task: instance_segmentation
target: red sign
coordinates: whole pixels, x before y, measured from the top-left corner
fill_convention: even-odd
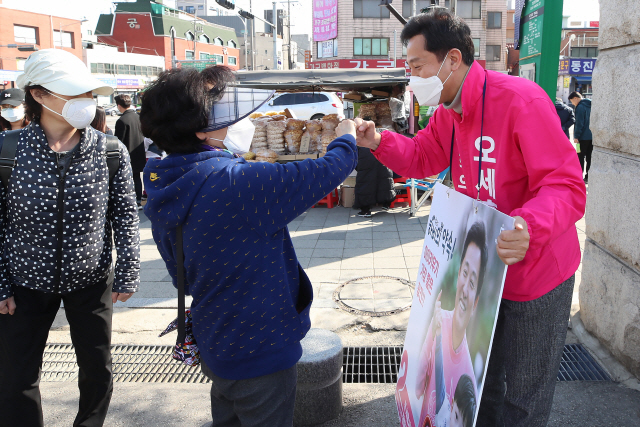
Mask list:
[[[599,21],[590,21],[590,25],[588,25],[592,28],[599,28]]]
[[[394,64],[394,60],[364,59],[339,59],[341,60],[319,61],[310,62],[308,68],[313,69],[353,68],[372,69],[389,68],[405,68],[407,75],[410,75],[410,70],[406,63],[406,59],[397,59]]]

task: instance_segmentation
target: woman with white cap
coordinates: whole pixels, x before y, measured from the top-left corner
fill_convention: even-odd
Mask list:
[[[0,240],[5,250],[0,252],[0,400],[1,425],[43,426],[43,418],[38,384],[43,353],[49,331],[62,301],[79,367],[80,404],[74,426],[103,426],[113,389],[110,348],[112,311],[115,300],[126,301],[139,286],[139,222],[128,152],[121,143],[117,143],[118,163],[106,159],[112,153],[105,135],[89,126],[94,117],[96,106],[91,93],[109,95],[113,90],[91,76],[83,62],[68,51],[48,49],[36,52],[26,60],[24,71],[16,81],[25,92],[26,115],[32,122],[22,130],[3,133],[0,139],[2,145],[17,143],[15,157],[8,182],[0,187]],[[112,263],[112,234],[118,255],[114,270]]]

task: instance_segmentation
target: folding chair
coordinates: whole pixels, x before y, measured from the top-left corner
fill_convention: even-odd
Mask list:
[[[407,180],[407,184],[405,185],[408,189],[410,194],[410,216],[415,216],[415,214],[433,192],[436,183],[442,183],[450,168],[447,168],[434,178],[425,178],[421,180],[415,179],[414,178]],[[418,198],[418,190],[425,191],[420,198]]]

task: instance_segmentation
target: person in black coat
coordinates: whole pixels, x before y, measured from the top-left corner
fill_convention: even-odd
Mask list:
[[[569,129],[575,122],[575,113],[573,108],[563,102],[558,98],[555,104],[556,110],[561,122],[561,126],[567,138],[570,138],[569,133]]]
[[[131,164],[138,208],[142,208],[141,202],[143,193],[141,175],[144,169],[146,162],[146,156],[144,146],[144,137],[142,133],[139,115],[131,107],[131,97],[128,95],[118,95],[114,98],[118,109],[122,114],[115,126],[115,135],[128,149],[131,159]]]
[[[379,203],[388,209],[391,202],[395,199],[396,193],[394,189],[393,172],[377,160],[368,148],[358,147],[358,164],[356,168],[357,174],[356,179],[354,207],[360,207],[359,216],[368,218],[371,217],[371,207]]]

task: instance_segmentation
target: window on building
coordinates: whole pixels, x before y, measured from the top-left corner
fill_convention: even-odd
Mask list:
[[[487,28],[490,29],[498,29],[502,28],[502,12],[488,12]]]
[[[185,59],[188,60],[195,60],[194,51],[190,50],[186,50],[185,53]]]
[[[191,14],[195,14],[195,7],[193,6],[186,6],[184,10],[186,11],[184,12]]]
[[[402,0],[402,16],[408,18],[412,16],[413,0]],[[422,9],[431,6],[431,0],[416,0],[416,14],[420,14]]]
[[[500,61],[501,59],[501,46],[499,45],[487,45],[486,48],[486,60],[489,61]]]
[[[97,73],[97,64],[93,63],[90,66],[91,73]]]
[[[216,62],[216,64],[224,65],[224,56],[222,55],[215,54],[213,55],[212,55]]]
[[[220,37],[216,37],[214,40],[214,43],[215,45],[224,46],[224,42],[223,41]]]
[[[391,16],[389,10],[385,7],[379,7],[380,0],[353,0],[353,18],[370,18],[387,19]]]
[[[25,61],[26,63],[26,58],[16,58],[16,62],[17,70],[20,71],[24,71]]]
[[[457,13],[461,18],[466,19],[481,19],[481,0],[458,0],[457,5]]]
[[[198,41],[202,43],[207,43],[207,45],[210,41],[209,37],[205,34],[201,34],[203,35],[200,35]]]
[[[54,42],[54,47],[60,47],[73,48],[73,33],[63,31],[61,34],[58,30],[54,30],[53,34]]]
[[[178,8],[180,11],[184,11],[184,7],[183,6],[179,6]]]
[[[388,56],[389,48],[389,38],[354,38],[353,40],[354,56]]]
[[[231,65],[237,65],[237,59],[236,57],[228,56],[228,64]]]
[[[450,0],[445,0],[444,5],[444,7],[450,10]]]
[[[201,52],[199,54],[199,59],[201,60],[205,60],[209,59],[210,55],[209,53]]]
[[[572,47],[570,56],[578,58],[593,58],[598,57],[599,51],[597,47]]]
[[[204,10],[203,5],[198,5],[198,10],[203,10],[203,8]]]
[[[190,41],[194,40],[194,35],[191,31],[187,31],[185,34],[185,38]]]
[[[479,56],[480,58],[480,38],[473,38],[472,41],[473,41],[474,49],[474,57],[478,58]]]
[[[17,25],[14,25],[14,38],[15,42],[20,43],[38,44],[37,35],[37,28]]]
[[[237,46],[236,42],[234,40],[230,40],[227,42],[227,46],[229,47],[236,48]]]

